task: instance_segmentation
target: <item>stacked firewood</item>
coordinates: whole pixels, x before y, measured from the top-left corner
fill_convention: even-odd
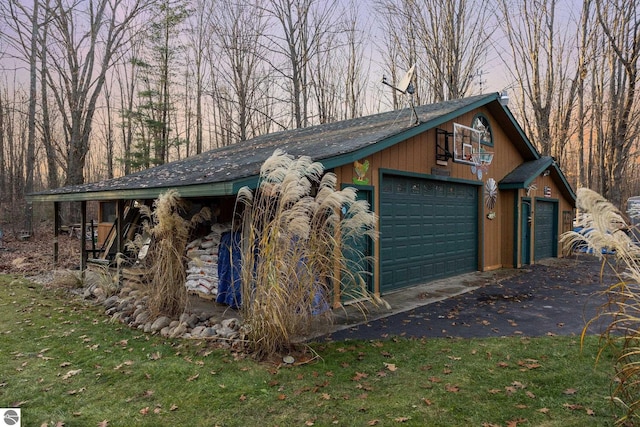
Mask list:
[[[231,230],[231,225],[217,223],[212,225],[210,233],[203,237],[194,240],[187,245],[187,255],[189,259],[185,286],[189,292],[198,294],[203,296],[216,297],[218,289],[218,251],[221,235],[225,232]]]

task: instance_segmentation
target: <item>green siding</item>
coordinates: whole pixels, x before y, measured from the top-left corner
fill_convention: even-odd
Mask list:
[[[396,176],[385,175],[381,186],[380,211],[380,244],[381,292],[389,291],[467,272],[476,271],[478,263],[478,191],[476,186],[454,182],[424,179],[416,177]]]

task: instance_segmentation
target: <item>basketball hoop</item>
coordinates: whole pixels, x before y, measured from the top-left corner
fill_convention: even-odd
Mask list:
[[[489,167],[492,162],[494,156],[494,152],[483,151],[472,153],[471,158],[471,162],[473,163],[471,167],[471,172],[477,175],[478,179],[482,179],[483,174],[487,172]]]

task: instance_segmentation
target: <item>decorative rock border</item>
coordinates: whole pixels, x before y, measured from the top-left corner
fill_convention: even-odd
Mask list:
[[[220,346],[238,351],[245,351],[247,342],[245,328],[237,317],[223,318],[203,312],[197,313],[184,313],[177,319],[172,319],[166,316],[152,318],[147,306],[148,296],[143,291],[127,285],[123,286],[117,294],[109,296],[99,284],[93,284],[83,289],[83,298],[93,300],[104,307],[105,314],[114,320],[146,333],[157,334],[167,338],[202,339],[216,341]]]

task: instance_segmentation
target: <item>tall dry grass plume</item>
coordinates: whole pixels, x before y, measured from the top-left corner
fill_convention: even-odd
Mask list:
[[[242,310],[249,337],[258,356],[265,356],[289,350],[295,338],[307,334],[313,320],[323,315],[330,322],[335,283],[342,283],[341,290],[355,288],[344,285],[349,281],[364,283],[362,279],[363,269],[356,266],[364,259],[354,261],[353,252],[347,258],[344,242],[361,237],[376,238],[375,230],[376,218],[366,201],[357,200],[356,190],[352,188],[336,189],[337,181],[334,173],[324,173],[323,165],[306,157],[294,158],[277,149],[261,168],[260,179],[256,192],[244,187],[239,191],[236,208],[242,219]],[[356,287],[361,294],[352,297],[366,297],[366,288]]]
[[[204,208],[189,220],[183,217],[186,206],[185,202],[181,199],[177,190],[172,189],[160,195],[154,202],[152,209],[145,205],[140,208],[141,214],[147,218],[143,225],[143,234],[149,235],[152,239],[148,254],[145,258],[145,263],[149,270],[149,281],[148,286],[149,294],[148,307],[152,316],[166,315],[172,317],[182,314],[186,307],[188,300],[187,290],[185,286],[186,270],[186,247],[191,231],[195,225],[212,217],[208,208]],[[139,242],[142,237],[136,236]]]
[[[568,248],[579,248],[600,258],[603,264],[603,270],[607,265],[617,273],[618,282],[608,286],[604,292],[607,296],[608,302],[601,307],[596,317],[590,320],[583,331],[583,339],[588,327],[595,322],[604,321],[607,326],[601,335],[601,352],[606,348],[613,349],[615,356],[615,376],[612,380],[611,399],[621,409],[622,414],[617,420],[617,425],[636,425],[640,423],[640,246],[632,239],[633,234],[620,211],[612,204],[597,193],[588,189],[582,188],[577,191],[577,207],[581,213],[577,225],[582,229],[563,234],[562,240]]]

